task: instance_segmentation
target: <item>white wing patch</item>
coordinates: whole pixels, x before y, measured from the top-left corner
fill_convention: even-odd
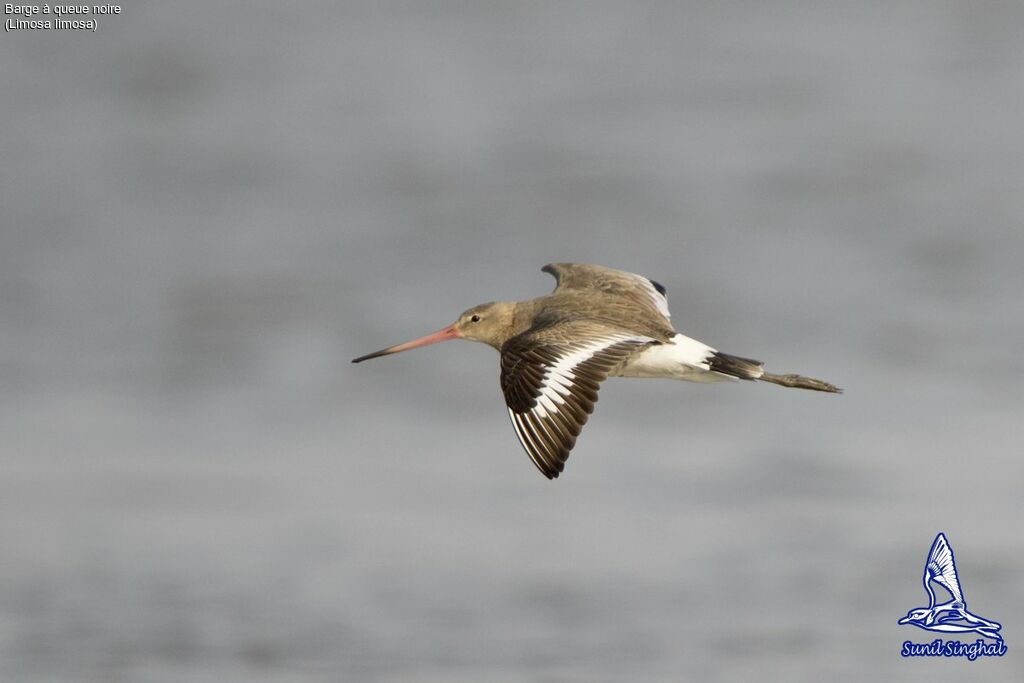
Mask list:
[[[540,394],[537,400],[537,404],[530,412],[539,418],[545,418],[551,413],[558,412],[560,406],[565,404],[565,397],[569,397],[575,376],[573,369],[590,358],[596,353],[616,343],[624,341],[634,341],[638,343],[648,343],[655,340],[644,336],[624,335],[613,335],[583,345],[558,359],[555,365],[546,367],[544,380],[539,388]]]

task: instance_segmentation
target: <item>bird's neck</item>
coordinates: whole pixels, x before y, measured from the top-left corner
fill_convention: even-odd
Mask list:
[[[545,296],[540,298],[516,302],[512,308],[512,314],[509,326],[509,332],[507,339],[520,334],[528,330],[535,324],[537,316],[541,309]]]
[[[541,306],[541,298],[518,302],[509,302],[498,309],[500,318],[497,328],[497,333],[491,338],[483,340],[494,348],[500,351],[506,341],[528,330],[533,326],[535,317]]]

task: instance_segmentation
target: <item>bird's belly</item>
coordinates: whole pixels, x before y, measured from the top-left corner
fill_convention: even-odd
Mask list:
[[[711,371],[707,361],[708,357],[715,352],[713,348],[693,339],[678,334],[667,343],[650,346],[629,358],[617,371],[613,372],[613,376],[645,378],[668,378],[707,383],[726,381],[734,379]]]

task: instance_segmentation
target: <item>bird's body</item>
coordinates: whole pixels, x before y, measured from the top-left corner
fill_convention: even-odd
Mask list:
[[[517,436],[537,467],[550,479],[558,476],[596,400],[599,384],[607,377],[661,377],[700,382],[713,382],[740,379],[769,381],[781,385],[836,393],[841,390],[828,383],[796,375],[775,375],[764,373],[761,362],[722,353],[707,345],[676,332],[671,323],[665,289],[655,281],[631,273],[593,265],[559,263],[546,265],[543,270],[556,276],[557,288],[549,295],[521,302],[492,302],[469,309],[455,323],[431,335],[357,358],[356,362],[454,338],[463,338],[487,343],[501,353],[501,386]]]

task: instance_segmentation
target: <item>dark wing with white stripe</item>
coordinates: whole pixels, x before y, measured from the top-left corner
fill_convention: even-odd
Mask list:
[[[517,436],[538,469],[549,479],[556,478],[562,470],[576,439],[594,407],[600,383],[611,371],[640,349],[656,342],[651,338],[599,328],[580,321],[569,321],[538,330],[530,330],[509,340],[501,349],[501,386]]]
[[[564,263],[554,263],[543,266],[542,270],[553,275],[557,282],[555,292],[570,290],[582,290],[599,291],[612,296],[631,300],[634,304],[648,311],[651,315],[662,319],[665,326],[671,330],[670,315],[665,288],[658,282],[637,274],[596,265]]]
[[[953,553],[944,535],[939,532],[930,551],[926,566],[925,577],[926,584],[930,580],[944,587],[957,602],[964,603],[962,590],[958,578]]]

